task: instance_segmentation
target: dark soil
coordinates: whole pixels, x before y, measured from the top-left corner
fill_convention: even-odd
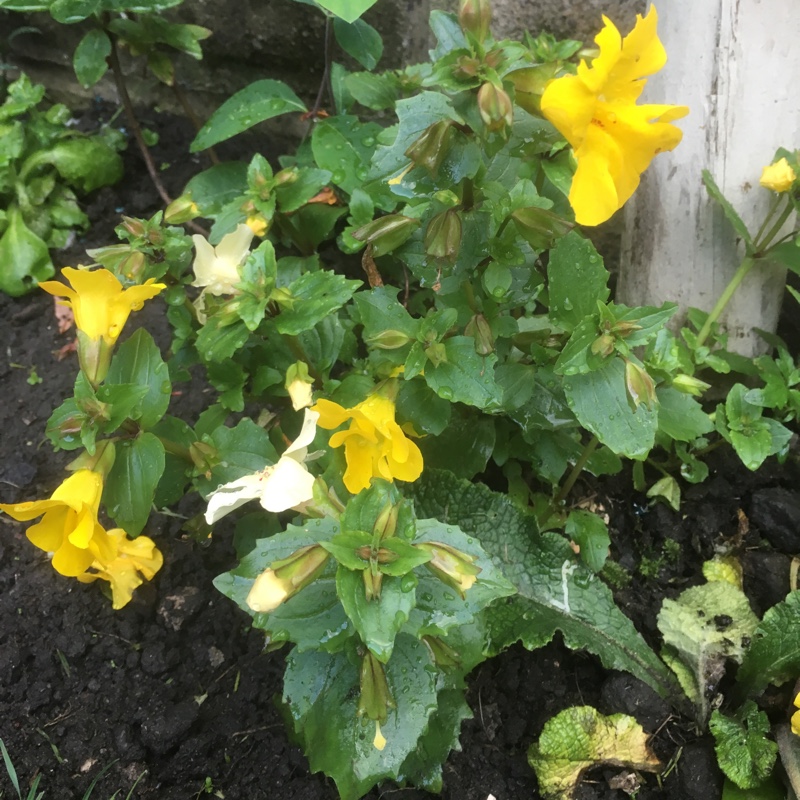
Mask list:
[[[280,797],[284,800],[335,800],[334,783],[310,772],[304,754],[290,742],[275,700],[282,693],[283,652],[262,653],[263,636],[249,629],[249,618],[213,588],[211,579],[236,563],[231,542],[222,534],[202,546],[180,533],[181,519],[155,514],[148,530],[165,554],[165,565],[154,581],[137,590],[129,606],[115,613],[97,584],[85,586],[54,573],[46,556],[27,542],[22,525],[0,515],[0,732],[25,787],[38,773],[47,799],[81,798],[100,770],[106,770],[92,797],[126,796],[164,800],[187,800],[206,796],[240,800]],[[540,797],[525,755],[548,719],[567,706],[590,703],[604,713],[632,713],[653,736],[652,745],[669,772],[661,781],[644,774],[638,800],[719,800],[722,782],[710,741],[632,676],[605,671],[594,657],[569,651],[558,640],[533,653],[516,647],[481,666],[472,676],[468,698],[475,716],[462,727],[462,748],[446,763],[444,797],[450,800],[512,800]],[[655,620],[661,601],[700,581],[700,563],[725,547],[742,555],[747,591],[758,614],[782,598],[789,587],[790,554],[800,551],[800,500],[797,464],[771,465],[751,475],[729,454],[713,459],[711,477],[701,486],[686,486],[680,515],[633,493],[629,476],[582,488],[609,512],[614,557],[631,579],[617,599],[651,644],[658,648]],[[70,454],[53,454],[43,432],[50,411],[70,394],[77,367],[74,354],[59,362],[55,354],[74,334],[58,334],[51,297],[37,294],[14,301],[0,294],[0,372],[5,400],[0,406],[0,502],[49,497]],[[65,264],[85,260],[84,248],[111,243],[120,212],[146,217],[158,208],[158,199],[135,152],[128,152],[126,177],[119,187],[103,190],[87,202],[95,226],[61,261]],[[201,165],[185,157],[189,129],[183,122],[154,117],[143,121],[162,135],[155,160],[174,164],[162,174],[174,194]],[[578,792],[580,800],[622,800],[630,795],[614,786],[623,770],[603,767],[591,773]],[[176,397],[172,412],[194,421],[202,399],[187,391]],[[431,795],[388,785],[367,795],[418,800]],[[789,700],[786,692],[771,696],[766,708],[775,719],[785,719]],[[161,309],[155,301],[134,321],[163,329]],[[0,788],[13,791],[0,768]]]

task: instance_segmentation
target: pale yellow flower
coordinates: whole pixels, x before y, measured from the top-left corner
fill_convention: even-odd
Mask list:
[[[761,177],[759,182],[761,186],[770,190],[780,193],[786,192],[791,188],[797,177],[795,171],[790,165],[785,156],[774,163],[763,168]]]

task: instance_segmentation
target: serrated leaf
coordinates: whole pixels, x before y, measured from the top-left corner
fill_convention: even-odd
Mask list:
[[[260,80],[255,82],[233,95],[216,110],[201,129],[189,147],[191,152],[198,152],[230,138],[265,120],[290,112],[306,112],[306,107],[293,91],[284,82],[273,80]]]
[[[361,572],[353,571],[342,566],[337,571],[336,580],[337,593],[345,611],[365,645],[379,661],[386,664],[392,655],[396,636],[405,623],[415,603],[415,590],[411,588],[404,592],[406,587],[401,577],[383,576],[380,599],[366,600],[365,587]]]
[[[671,438],[679,441],[690,442],[714,429],[713,423],[697,401],[689,395],[671,387],[658,386],[656,390],[659,403],[658,412],[658,427],[660,431],[666,434]]]
[[[228,359],[238,350],[244,346],[250,336],[250,332],[243,320],[237,320],[230,324],[221,316],[212,316],[198,332],[196,342],[196,347],[203,360],[209,362],[222,362]]]
[[[502,393],[494,378],[494,366],[497,360],[496,355],[480,356],[475,351],[474,338],[467,336],[454,336],[443,342],[447,359],[436,365],[430,363],[425,368],[425,379],[429,386],[443,399],[453,402],[460,402],[483,409],[497,408],[502,403]]]
[[[493,492],[483,485],[459,479],[443,471],[427,470],[411,488],[418,517],[432,517],[457,526],[470,536],[474,536],[507,578],[514,584],[521,597],[492,607],[488,612],[492,623],[490,648],[496,652],[519,640],[532,649],[550,642],[556,630],[561,630],[569,648],[586,648],[599,656],[606,668],[630,671],[664,697],[678,692],[671,674],[617,607],[610,591],[591,571],[580,563],[566,540],[557,534],[538,535],[535,517],[518,512],[506,496]],[[513,615],[512,624],[502,628],[503,618]]]
[[[749,701],[732,717],[725,716],[717,710],[713,712],[709,723],[709,727],[714,737],[718,764],[727,777],[742,789],[752,789],[758,787],[770,776],[776,761],[778,748],[776,743],[767,738],[771,727],[767,715],[756,706],[754,702]]]
[[[214,581],[215,587],[253,617],[253,626],[267,632],[271,642],[294,642],[299,651],[318,650],[334,651],[341,648],[344,642],[353,632],[336,593],[335,579],[336,567],[332,560],[317,579],[270,613],[256,613],[246,605],[246,598],[256,577],[273,562],[287,557],[302,547],[332,538],[340,529],[334,519],[307,521],[303,527],[289,525],[286,531],[271,537],[258,539],[253,548],[234,569],[218,576]]]
[[[648,736],[634,718],[623,714],[604,716],[589,705],[565,709],[545,724],[538,742],[530,747],[528,761],[536,772],[542,797],[548,800],[570,800],[585,771],[601,764],[610,764],[616,767],[625,766],[637,770],[656,771],[662,766],[647,744]]]
[[[286,288],[292,299],[291,305],[284,306],[279,315],[273,320],[278,332],[288,335],[298,335],[313,328],[319,322],[331,315],[349,301],[362,282],[349,279],[328,270],[305,273]]]
[[[694,681],[693,695],[696,699],[699,720],[703,722],[707,715],[708,689],[715,687],[724,674],[725,662],[730,659],[740,664],[759,621],[752,611],[746,596],[739,588],[727,582],[714,581],[687,589],[675,600],[664,599],[657,621],[666,646],[691,670]]]
[[[204,496],[221,485],[261,470],[266,466],[274,464],[278,461],[278,456],[265,430],[248,418],[244,418],[233,428],[221,426],[216,428],[211,435],[211,441],[216,450],[216,458],[219,462],[211,469],[211,478],[199,477],[196,482],[199,490]]]
[[[564,378],[564,389],[569,406],[583,426],[597,436],[599,440],[617,454],[633,458],[644,458],[653,446],[658,425],[658,413],[656,409],[650,409],[642,402],[634,412],[629,405],[625,379],[625,364],[620,358],[614,358],[605,366],[598,370],[585,374],[571,375]]]
[[[358,667],[343,653],[332,655],[312,651],[305,653],[294,651],[288,656],[283,695],[313,772],[323,771],[335,779],[341,800],[357,800],[382,779],[397,779],[409,754],[415,749],[437,707],[436,682],[438,672],[432,666],[429,653],[422,643],[402,633],[398,638],[393,656],[386,668],[387,682],[397,707],[389,711],[387,721],[380,726],[387,743],[381,752],[373,746],[375,724],[356,717],[359,680]]]
[[[315,161],[322,168],[331,173],[331,181],[345,191],[351,193],[361,186],[366,176],[376,137],[380,130],[374,123],[363,124],[355,116],[337,116],[317,123],[312,134],[311,145]],[[364,141],[372,143],[364,146]]]
[[[610,293],[607,285],[609,274],[603,265],[603,261],[590,241],[574,231],[561,238],[551,251],[547,270],[549,286],[549,316],[559,325],[570,331],[586,317],[596,313],[598,300],[604,303]]]
[[[105,382],[108,386],[116,384],[130,384],[147,387],[147,392],[129,412],[130,418],[138,421],[140,426],[145,429],[151,428],[162,418],[170,403],[172,387],[167,366],[158,347],[149,333],[145,329],[140,329],[118,347],[113,357]]]
[[[800,674],[800,590],[789,593],[784,601],[768,609],[756,630],[738,673],[735,697],[741,701],[745,696],[758,694],[770,683],[780,684]]]
[[[138,536],[144,528],[150,513],[157,485],[165,468],[164,446],[153,433],[142,433],[133,440],[124,440],[116,444],[116,455],[113,466],[105,482],[103,496],[103,503],[112,519],[132,537]]]

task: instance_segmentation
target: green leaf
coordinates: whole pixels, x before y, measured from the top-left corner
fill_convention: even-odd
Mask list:
[[[402,578],[387,576],[383,577],[380,598],[369,602],[366,598],[364,582],[361,573],[341,566],[337,572],[336,581],[337,593],[345,611],[365,645],[381,663],[387,664],[393,652],[396,636],[405,623],[415,603],[415,590],[411,588],[404,592],[407,587]]]
[[[410,422],[417,433],[428,434],[437,437],[446,429],[451,418],[451,403],[442,399],[432,391],[422,379],[401,381],[396,403],[397,415],[400,423]]]
[[[728,581],[713,581],[686,590],[675,600],[664,599],[657,622],[669,654],[678,658],[691,672],[693,683],[691,694],[696,705],[700,723],[705,721],[708,710],[709,687],[715,687],[723,675],[726,661],[730,658],[740,664],[758,623],[743,592]]]
[[[599,656],[606,668],[625,670],[644,681],[663,697],[676,693],[674,678],[618,608],[609,589],[587,568],[579,562],[566,540],[557,534],[538,535],[534,517],[519,512],[506,496],[493,492],[481,484],[459,479],[444,471],[426,470],[422,477],[410,487],[418,516],[435,518],[457,526],[469,536],[474,536],[507,578],[514,584],[522,597],[489,608],[491,651],[495,653],[521,639],[529,649],[542,646],[551,640],[556,630],[561,630],[568,647],[586,649]]]
[[[433,668],[426,646],[409,635],[399,634],[393,656],[386,667],[387,683],[396,704],[381,727],[387,745],[382,752],[373,747],[375,724],[356,717],[359,688],[359,668],[343,653],[332,655],[316,652],[292,652],[287,660],[283,700],[287,705],[297,733],[307,754],[312,772],[321,771],[335,779],[341,800],[358,800],[380,781],[397,778],[407,758],[416,748],[436,708],[436,686],[438,671]]]
[[[19,297],[34,289],[38,283],[51,278],[55,273],[46,243],[27,227],[17,206],[12,204],[8,210],[8,225],[0,240],[0,290],[13,297]]]
[[[472,712],[465,700],[463,690],[447,688],[438,693],[438,706],[417,746],[403,763],[398,780],[401,784],[408,783],[432,793],[441,794],[443,787],[442,767],[451,750],[460,750],[459,738],[462,721],[473,718]]]
[[[416,542],[436,542],[447,545],[475,558],[474,564],[480,568],[476,582],[466,591],[463,599],[449,586],[424,567],[417,570],[419,581],[416,592],[416,607],[411,611],[410,626],[418,636],[428,635],[444,636],[454,627],[460,627],[468,624],[487,606],[496,600],[516,594],[516,590],[477,540],[454,525],[448,525],[434,519],[418,520]]]
[[[361,186],[366,177],[371,156],[374,148],[376,135],[380,132],[380,128],[373,123],[363,124],[355,116],[337,116],[318,122],[313,131],[311,143],[314,159],[318,165],[331,173],[331,181],[348,193],[352,193]]]
[[[349,23],[353,23],[364,13],[375,4],[378,0],[314,0],[318,5],[329,11],[337,17]]]
[[[231,97],[217,109],[201,129],[191,144],[190,151],[195,152],[205,149],[234,136],[261,122],[289,112],[306,112],[306,107],[291,89],[281,81],[271,80],[260,80],[251,84]]]
[[[606,523],[596,514],[581,510],[575,510],[570,513],[565,526],[565,533],[573,542],[579,546],[581,560],[594,572],[599,572],[607,559],[610,545],[610,539]]]
[[[659,401],[658,414],[658,429],[674,440],[689,442],[713,430],[714,426],[708,415],[703,410],[701,405],[689,395],[671,387],[658,386],[656,392]]]
[[[196,342],[197,349],[202,359],[207,362],[221,362],[228,359],[247,342],[251,334],[244,321],[237,320],[230,324],[228,319],[219,315],[210,317],[206,323],[198,332]]]
[[[87,193],[103,186],[114,184],[121,179],[124,171],[122,160],[118,153],[101,138],[96,137],[79,137],[60,140],[53,148],[36,155],[44,163],[52,163],[64,180],[83,193]]]
[[[399,100],[396,105],[396,112],[400,123],[393,144],[379,146],[375,152],[369,178],[383,179],[393,175],[410,164],[405,152],[429,126],[442,119],[452,119],[460,123],[464,122],[454,110],[450,98],[437,92],[423,91],[411,98]]]
[[[174,417],[166,416],[150,431],[159,437],[165,446],[165,468],[157,487],[153,503],[156,508],[164,508],[180,501],[184,496],[186,487],[190,480],[191,467],[186,458],[169,451],[170,445],[174,444],[187,449],[197,440],[195,433],[187,423]]]
[[[800,239],[794,239],[782,243],[769,249],[768,254],[769,261],[776,261],[796,274],[800,274]]]
[[[380,59],[383,52],[383,44],[380,34],[370,25],[359,18],[350,24],[337,17],[334,21],[334,33],[337,41],[342,48],[368,70],[374,69]]]
[[[546,800],[570,800],[582,776],[588,769],[604,764],[654,772],[661,768],[660,762],[647,745],[648,736],[635,718],[622,714],[604,716],[590,706],[566,708],[545,724],[538,742],[532,745],[528,754],[528,760],[536,773],[542,798]]]
[[[106,32],[98,28],[93,28],[85,34],[77,46],[73,55],[73,67],[78,80],[85,89],[93,86],[101,79],[108,69],[107,59],[111,52],[111,42]]]
[[[780,684],[795,679],[800,672],[800,591],[793,591],[787,595],[786,600],[768,609],[756,630],[737,675],[737,684],[734,697],[740,702],[744,697],[758,694],[770,683]]]
[[[724,196],[708,170],[703,170],[702,175],[703,182],[710,197],[719,204],[725,216],[731,224],[736,232],[746,244],[749,252],[751,250],[753,243],[750,233],[746,225],[730,203]]]
[[[634,412],[629,405],[625,379],[625,366],[623,360],[616,357],[605,366],[593,372],[564,377],[564,386],[567,402],[581,424],[596,436],[615,453],[631,458],[644,458],[653,446],[658,423],[658,413],[656,409],[651,410],[642,402]]]
[[[446,359],[437,365],[431,363],[426,366],[424,377],[429,386],[443,399],[453,402],[460,402],[483,409],[497,408],[502,403],[502,393],[494,378],[494,366],[497,360],[496,355],[481,356],[476,353],[474,339],[468,336],[454,336],[444,342]]]
[[[101,0],[56,0],[49,6],[49,10],[53,18],[58,22],[65,24],[72,24],[81,21],[94,14],[101,7]]]
[[[609,275],[592,242],[573,231],[562,238],[551,251],[547,270],[549,286],[549,316],[559,325],[571,332],[585,317],[596,314],[598,301],[605,302],[610,294],[607,284]]]
[[[782,783],[775,776],[754,790],[749,790],[741,789],[728,779],[725,780],[721,800],[786,800],[787,795]]]
[[[484,471],[495,447],[496,433],[494,420],[488,417],[475,418],[473,414],[461,414],[457,413],[445,430],[435,436],[424,438],[419,442],[426,468],[446,469],[460,477],[469,479]]]
[[[185,191],[189,194],[205,215],[211,216],[219,213],[225,205],[239,198],[245,190],[247,185],[247,165],[243,162],[225,162],[220,164],[216,164],[191,178],[186,187]]]
[[[147,429],[152,427],[162,418],[170,403],[172,388],[166,363],[162,359],[160,351],[150,334],[145,329],[139,329],[116,350],[105,383],[109,385],[116,384],[131,384],[147,387],[147,394],[134,407],[130,414],[131,419],[137,420],[142,428]]]
[[[374,74],[366,72],[349,73],[345,78],[344,82],[347,89],[356,101],[366,107],[375,110],[381,110],[392,107],[400,97],[400,87],[399,82],[393,74]]]
[[[363,339],[368,342],[387,330],[399,331],[411,340],[416,339],[419,331],[420,321],[413,319],[406,309],[397,299],[398,289],[389,286],[385,286],[356,294],[354,300],[364,327]]]
[[[777,758],[777,744],[767,738],[771,727],[767,715],[757,707],[753,701],[748,701],[742,708],[738,709],[734,717],[725,716],[717,710],[713,712],[709,723],[709,727],[714,737],[718,764],[727,777],[742,789],[752,789],[760,786],[771,774]]]
[[[274,464],[278,461],[278,456],[265,430],[248,418],[244,418],[233,428],[217,427],[210,436],[211,442],[217,451],[216,455],[218,462],[212,469],[211,479],[202,477],[195,479],[199,490],[205,496],[219,486],[261,470],[266,466]]]
[[[335,579],[336,565],[332,559],[318,578],[270,613],[256,613],[246,605],[246,599],[255,579],[275,561],[285,558],[305,546],[330,539],[338,533],[340,527],[333,519],[307,521],[303,527],[289,525],[285,532],[257,540],[254,547],[233,570],[219,575],[214,581],[215,587],[253,617],[253,626],[267,632],[270,642],[294,642],[298,652],[323,650],[333,652],[340,649],[353,632],[337,595]]]
[[[288,335],[297,335],[312,328],[318,323],[332,314],[348,302],[362,282],[348,279],[327,269],[314,272],[307,272],[289,285],[286,290],[291,294],[291,305],[284,305],[281,312],[274,320],[278,332]]]
[[[300,208],[316,195],[331,181],[332,173],[326,169],[305,168],[300,170],[297,179],[293,182],[277,187],[276,192],[278,208],[283,213],[289,213]]]
[[[164,447],[158,437],[146,431],[132,440],[122,440],[116,444],[116,455],[113,466],[106,480],[103,495],[103,503],[110,517],[132,537],[138,536],[147,523],[157,486],[165,467]]]

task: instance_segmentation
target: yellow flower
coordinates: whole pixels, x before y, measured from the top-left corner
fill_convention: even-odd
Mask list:
[[[329,400],[320,399],[312,409],[320,414],[318,425],[326,429],[335,429],[348,420],[352,420],[349,429],[333,434],[329,442],[331,448],[344,445],[347,468],[344,475],[344,483],[349,492],[355,494],[369,487],[372,477],[379,477],[391,482],[395,479],[412,482],[419,477],[423,468],[422,454],[416,444],[407,438],[395,419],[395,406],[392,400],[380,394],[373,394],[353,408],[347,409]]]
[[[27,521],[44,514],[42,521],[27,529],[27,537],[37,547],[53,554],[52,561],[53,567],[62,575],[74,577],[84,572],[96,559],[90,545],[96,537],[98,546],[104,546],[103,538],[105,533],[97,518],[103,487],[103,478],[99,473],[84,469],[73,473],[56,490],[50,499],[12,504],[0,504],[1,509],[18,521]]]
[[[76,326],[92,341],[103,339],[107,345],[113,346],[132,311],[141,309],[145,301],[159,294],[167,286],[150,279],[144,284],[124,289],[118,279],[109,271],[103,268],[91,271],[65,267],[61,273],[72,283],[72,288],[58,281],[48,281],[39,284],[40,288],[53,295],[67,298],[62,304],[72,308]]]
[[[140,536],[133,540],[128,539],[123,529],[113,529],[106,532],[104,537],[106,546],[102,548],[93,548],[95,557],[91,565],[91,570],[77,576],[78,580],[84,583],[89,583],[101,578],[110,582],[112,593],[112,605],[115,610],[121,609],[130,602],[134,590],[143,583],[143,578],[150,581],[163,564],[163,556],[151,539],[145,536]]]
[[[800,736],[800,711],[797,711],[792,715],[791,720],[791,729],[794,734]],[[800,693],[794,698],[794,706],[800,710]]]
[[[763,168],[762,174],[760,180],[760,185],[775,192],[780,193],[786,192],[790,189],[797,177],[795,171],[789,164],[786,158],[784,157],[776,162]]]
[[[623,39],[613,23],[603,16],[605,26],[595,39],[600,51],[589,67],[583,60],[574,75],[567,75],[549,83],[542,97],[541,106],[543,115],[556,127],[573,147],[577,163],[569,198],[579,224],[596,225],[606,220],[629,199],[639,184],[641,175],[657,153],[675,148],[682,138],[682,132],[670,122],[686,115],[689,109],[683,106],[635,104],[646,84],[645,77],[661,69],[666,62],[666,53],[656,33],[657,17],[656,7],[652,6],[644,19],[639,14],[633,31]]]
[[[386,738],[382,734],[379,722],[376,720],[375,724],[376,728],[376,731],[373,742],[373,745],[377,750],[382,751],[385,749],[387,742]]]

